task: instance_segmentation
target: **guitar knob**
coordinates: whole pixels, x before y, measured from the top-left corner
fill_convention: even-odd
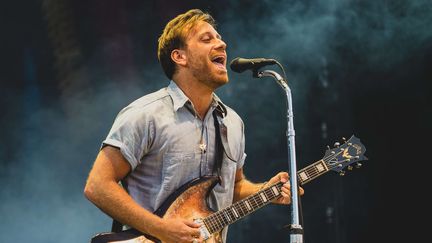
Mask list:
[[[363,165],[361,163],[357,162],[356,164],[356,168],[359,168]]]
[[[344,176],[345,175],[345,171],[340,171],[339,174],[340,176]]]

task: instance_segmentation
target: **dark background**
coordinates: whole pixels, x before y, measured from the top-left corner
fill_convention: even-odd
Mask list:
[[[302,168],[323,157],[327,146],[355,134],[366,147],[367,160],[361,168],[350,171],[343,177],[329,173],[304,186],[305,194],[302,198],[305,239],[307,243],[416,242],[427,231],[419,219],[427,220],[426,210],[421,210],[429,194],[427,168],[431,161],[428,148],[431,119],[430,98],[432,75],[432,2],[425,0],[381,0],[371,1],[341,0],[191,1],[186,1],[42,0],[36,1],[10,1],[1,3],[0,129],[0,242],[87,242],[94,233],[109,230],[111,220],[82,196],[85,180],[100,146],[119,110],[138,97],[166,86],[168,82],[158,64],[156,55],[157,39],[168,20],[191,8],[200,8],[212,14],[218,22],[218,30],[227,43],[229,60],[239,56],[247,58],[259,57],[274,58],[283,64],[292,90],[296,136],[297,168]],[[284,93],[272,78],[253,79],[250,72],[240,74],[229,71],[230,83],[218,90],[218,95],[244,119],[246,132],[246,176],[253,181],[265,181],[280,170],[287,170],[286,119],[286,105]],[[230,226],[229,242],[289,242],[289,233],[284,227],[290,220],[289,207],[272,205],[264,208]]]

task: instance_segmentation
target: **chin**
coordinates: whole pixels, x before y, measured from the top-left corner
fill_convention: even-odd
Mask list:
[[[229,79],[227,75],[225,75],[221,77],[218,77],[214,79],[216,84],[218,84],[218,88],[219,87],[229,82]]]

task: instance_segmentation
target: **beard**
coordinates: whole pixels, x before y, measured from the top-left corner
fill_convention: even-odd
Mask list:
[[[229,82],[228,75],[226,71],[219,69],[217,65],[210,61],[207,56],[205,57],[201,57],[194,55],[190,55],[190,59],[189,66],[194,77],[201,82],[215,90],[221,86]]]

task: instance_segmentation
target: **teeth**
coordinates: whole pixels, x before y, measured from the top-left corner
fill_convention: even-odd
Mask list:
[[[224,62],[224,57],[217,57],[213,59],[212,62],[217,62],[215,63],[223,64]]]

